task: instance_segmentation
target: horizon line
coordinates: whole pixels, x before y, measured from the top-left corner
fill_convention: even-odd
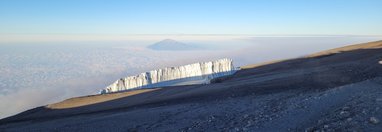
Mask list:
[[[348,36],[349,37],[358,37],[356,36],[365,37],[382,37],[382,35],[376,35],[356,34],[181,34],[183,33],[177,34],[111,34],[91,33],[52,33],[46,34],[40,33],[42,34],[38,34],[20,33],[22,34],[16,33],[0,33],[0,35],[21,35],[19,36],[26,35],[36,36],[45,35],[65,35],[69,36],[73,35],[78,36],[76,35],[87,36],[133,36],[275,36],[279,37],[284,36],[291,36],[291,37],[295,36],[299,37],[298,36],[304,37],[303,36],[309,37],[311,36],[320,37],[318,36],[327,37],[331,37],[329,36],[337,37],[341,36],[344,37]]]

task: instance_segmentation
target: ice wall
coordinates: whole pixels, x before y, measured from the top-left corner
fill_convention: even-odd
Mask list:
[[[197,84],[209,83],[211,79],[218,77],[229,75],[233,74],[236,71],[232,60],[227,58],[214,61],[197,63],[176,67],[171,67],[162,69],[154,70],[137,75],[119,79],[104,89],[102,89],[100,93],[108,93],[122,91],[131,89],[146,88],[150,88],[164,86],[169,86],[191,84]]]

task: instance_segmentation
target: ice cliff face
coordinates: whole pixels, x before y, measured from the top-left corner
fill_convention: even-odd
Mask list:
[[[132,89],[146,88],[150,88],[164,86],[184,85],[191,84],[198,84],[209,83],[211,79],[218,77],[229,75],[233,74],[236,70],[231,59],[221,59],[216,61],[196,63],[177,67],[171,67],[162,69],[154,70],[140,74],[135,76],[131,76],[124,78],[118,80],[104,89],[101,90],[100,94],[122,91]]]

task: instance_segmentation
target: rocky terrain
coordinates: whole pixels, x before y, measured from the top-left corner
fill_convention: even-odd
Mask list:
[[[244,66],[241,70],[230,76],[215,79],[212,84],[165,87],[99,95],[95,95],[68,99],[58,103],[40,107],[26,111],[14,116],[0,120],[0,131],[378,131],[382,130],[382,113],[381,109],[382,103],[382,59],[382,41],[368,43],[349,46],[321,52],[300,58],[276,61],[268,63]]]

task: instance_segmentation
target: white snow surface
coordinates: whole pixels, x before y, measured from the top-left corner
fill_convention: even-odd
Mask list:
[[[174,67],[170,67],[162,69],[154,70],[147,72],[134,76],[129,76],[118,80],[113,83],[104,89],[100,91],[101,94],[108,93],[123,91],[132,89],[151,88],[165,86],[187,85],[192,84],[206,84],[210,83],[210,80],[214,78],[223,76],[230,75],[236,72],[232,59],[225,58],[219,60],[207,62],[201,62],[182,66]]]

